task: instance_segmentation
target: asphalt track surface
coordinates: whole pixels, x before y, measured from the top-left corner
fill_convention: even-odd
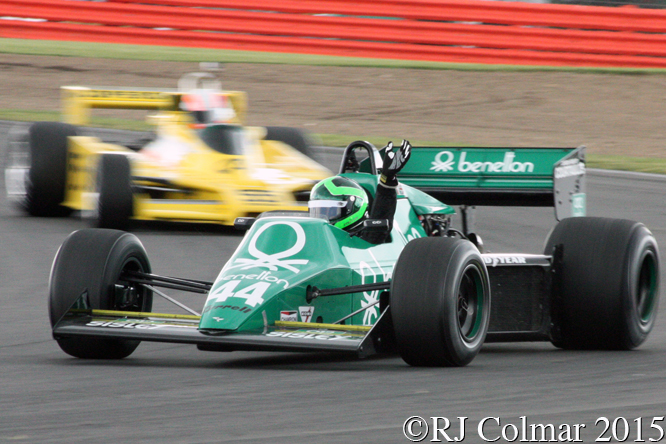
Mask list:
[[[256,443],[407,443],[402,424],[415,414],[430,422],[430,432],[421,442],[433,442],[432,417],[446,417],[455,423],[448,431],[450,439],[461,436],[460,417],[464,417],[465,443],[511,442],[513,424],[520,430],[523,415],[527,426],[554,424],[559,442],[575,442],[575,425],[579,423],[579,442],[594,442],[600,436],[618,442],[612,435],[614,423],[617,438],[624,438],[623,417],[630,428],[627,442],[637,442],[637,426],[642,422],[642,439],[659,438],[657,426],[666,427],[666,387],[666,322],[660,318],[647,343],[632,352],[576,352],[559,350],[548,343],[488,344],[469,366],[462,368],[411,368],[398,357],[351,359],[329,354],[260,353],[256,352],[211,353],[198,351],[194,346],[144,343],[129,358],[115,362],[78,360],[63,353],[51,337],[47,309],[47,290],[50,265],[59,245],[69,233],[87,225],[79,219],[28,218],[6,204],[3,180],[0,189],[0,442]],[[212,280],[242,238],[230,229],[164,225],[139,227],[134,231],[147,248],[155,273]],[[657,237],[663,256],[666,245],[666,181],[652,177],[592,172],[588,176],[588,215],[635,219],[644,222]],[[484,208],[477,210],[477,229],[491,252],[541,252],[544,240],[555,221],[551,208]],[[187,304],[199,309],[204,299],[190,295]],[[513,442],[538,442],[529,435],[521,435]],[[0,126],[0,146],[4,154],[5,126]],[[486,417],[500,418],[486,420],[481,435],[477,426]],[[329,156],[325,159],[334,168],[339,159]],[[156,310],[169,307],[156,300]],[[604,435],[605,421],[606,417],[611,427]]]

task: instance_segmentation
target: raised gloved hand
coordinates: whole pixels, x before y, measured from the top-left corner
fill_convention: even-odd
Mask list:
[[[407,162],[411,154],[411,146],[409,142],[403,139],[401,146],[395,151],[393,151],[393,146],[392,142],[389,142],[386,147],[386,151],[383,163],[382,172],[380,178],[381,183],[390,186],[397,186],[398,182],[396,177],[398,172],[402,169]]]

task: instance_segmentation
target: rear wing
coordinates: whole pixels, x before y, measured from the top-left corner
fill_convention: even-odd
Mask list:
[[[102,87],[96,88],[81,86],[61,86],[62,118],[63,122],[75,125],[87,125],[90,121],[90,111],[95,108],[110,109],[126,109],[149,110],[180,111],[180,99],[186,92],[173,89],[155,89],[149,90],[134,88],[112,88]],[[247,108],[247,98],[245,93],[240,91],[222,91],[217,94],[227,97],[236,114],[233,123],[244,124]]]
[[[482,206],[554,206],[557,220],[569,217],[585,215],[585,146],[574,148],[518,148],[440,147],[413,147],[411,158],[399,175],[400,182],[421,190],[449,205]]]

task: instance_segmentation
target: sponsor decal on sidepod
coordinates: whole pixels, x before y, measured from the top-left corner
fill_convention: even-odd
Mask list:
[[[248,313],[252,311],[252,309],[247,307],[242,307],[234,305],[225,305],[219,304],[221,305],[209,305],[204,308],[203,313],[206,313],[214,309],[229,309],[239,311],[244,313]]]
[[[298,312],[294,310],[290,310],[286,311],[281,311],[280,314],[280,319],[281,321],[292,322],[297,322],[298,320]]]
[[[301,321],[306,323],[311,322],[314,312],[314,306],[300,306],[299,308],[300,318],[301,316]]]

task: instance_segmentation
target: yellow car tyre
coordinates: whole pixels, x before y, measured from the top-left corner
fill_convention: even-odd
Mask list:
[[[97,208],[97,227],[123,230],[128,230],[130,226],[130,220],[134,214],[133,207],[133,194],[131,180],[131,168],[129,159],[123,154],[101,154],[98,167],[96,187],[98,195]]]
[[[77,130],[74,126],[57,122],[37,122],[29,128],[29,139],[30,161],[28,177],[25,186],[25,207],[28,213],[33,216],[60,217],[69,215],[72,210],[61,205],[64,199],[65,191],[67,160],[67,149],[68,137],[77,135]]]

